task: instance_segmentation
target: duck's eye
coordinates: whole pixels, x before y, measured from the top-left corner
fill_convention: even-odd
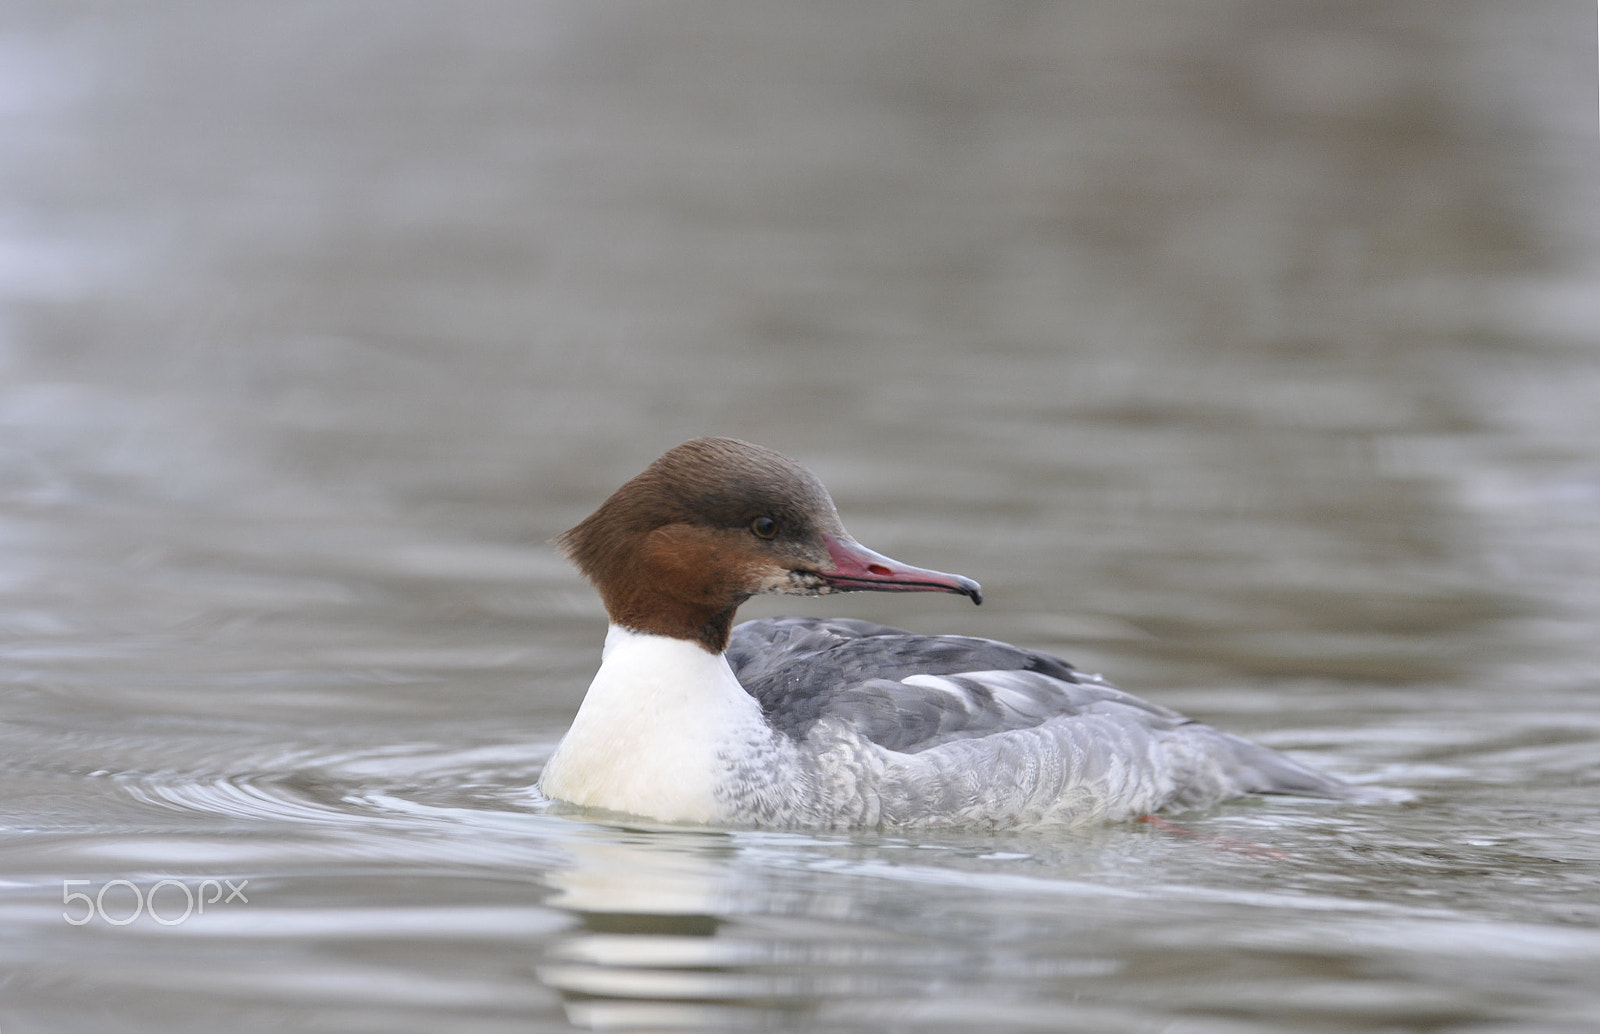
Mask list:
[[[751,521],[749,527],[752,533],[763,539],[772,539],[778,533],[778,524],[776,520],[768,516],[758,516]]]

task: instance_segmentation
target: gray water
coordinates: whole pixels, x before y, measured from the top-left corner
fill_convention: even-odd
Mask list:
[[[1579,4],[938,4],[10,3],[0,20],[0,1031],[984,1030],[989,1031],[1580,1031],[1600,1028],[1600,212],[1592,11]],[[1120,685],[1350,778],[1412,791],[1409,806],[1249,800],[1152,824],[1000,835],[807,835],[627,827],[551,812],[530,788],[595,669],[605,620],[596,598],[545,544],[666,447],[701,432],[743,436],[797,456],[830,484],[850,530],[876,550],[982,580],[988,601],[870,595],[749,605],[747,616],[798,610],[1004,638],[1059,653]]]

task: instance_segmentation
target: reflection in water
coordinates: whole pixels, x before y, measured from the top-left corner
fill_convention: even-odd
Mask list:
[[[775,876],[733,835],[593,829],[567,842],[573,865],[548,874],[558,892],[549,904],[575,912],[581,925],[553,941],[538,972],[541,980],[562,992],[568,1015],[578,1026],[594,1029],[732,1029],[770,1026],[777,1017],[800,1018],[854,999],[893,995],[908,971],[925,966],[935,973],[951,962],[937,946],[914,944],[887,932],[864,938],[859,930],[837,925],[856,904],[838,900],[825,928],[816,928],[819,902],[779,888]],[[773,923],[774,904],[786,900],[787,923]]]
[[[1504,1012],[1514,1000],[1516,983],[1556,958],[1600,960],[1600,938],[1591,931],[1505,927],[1505,938],[1467,922],[1436,896],[1438,869],[1405,901],[1411,861],[1388,855],[1327,881],[1330,841],[1365,847],[1372,832],[1357,820],[1313,809],[1295,834],[1276,821],[1244,828],[1271,831],[1279,851],[1244,853],[1127,828],[1074,837],[1018,836],[999,844],[956,839],[920,843],[764,834],[713,835],[578,825],[564,843],[572,857],[548,876],[558,893],[548,902],[578,919],[548,944],[537,976],[560,991],[570,1020],[589,1029],[872,1028],[874,1024],[917,1023],[921,1029],[1103,1030],[1176,1013],[1282,1018],[1296,1029],[1318,1029],[1370,1010],[1376,1024],[1441,1022]],[[1372,967],[1413,974],[1420,959],[1444,956],[1456,971],[1448,987],[1371,982]],[[1191,878],[1196,865],[1211,874],[1204,886]]]
[[[715,851],[726,855],[731,844],[714,847],[705,841],[728,838],[717,835],[620,833],[609,836],[584,836],[566,842],[573,854],[571,867],[553,871],[547,876],[557,893],[550,904],[574,912],[580,925],[549,944],[538,978],[562,992],[568,1016],[579,1026],[603,1030],[624,1028],[717,1029],[731,1026],[742,1002],[783,1002],[783,989],[740,969],[757,961],[750,947],[718,935],[737,901],[726,884],[728,870],[709,857]]]

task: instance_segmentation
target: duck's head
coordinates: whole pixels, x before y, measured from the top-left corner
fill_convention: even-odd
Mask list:
[[[611,495],[591,516],[556,539],[557,544],[599,590],[612,622],[635,630],[692,640],[716,653],[725,648],[736,610],[750,596],[762,593],[817,595],[848,591],[943,592],[964,595],[981,604],[981,588],[971,578],[905,565],[864,547],[845,531],[829,493],[812,472],[777,452],[733,438],[697,438],[671,449]]]

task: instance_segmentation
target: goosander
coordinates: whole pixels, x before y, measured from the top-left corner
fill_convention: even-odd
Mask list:
[[[1137,698],[1053,656],[978,637],[919,635],[859,620],[786,617],[733,624],[736,608],[758,592],[815,596],[848,591],[944,592],[983,602],[979,584],[966,577],[910,566],[867,549],[846,533],[828,491],[810,471],[775,451],[729,438],[697,438],[668,451],[555,543],[599,591],[611,621],[600,666],[572,724],[543,770],[539,788],[549,799],[667,822],[714,826],[830,829],[929,827],[993,828],[1130,819],[1168,808],[1200,808],[1249,793],[1357,797],[1357,789],[1271,750]]]

